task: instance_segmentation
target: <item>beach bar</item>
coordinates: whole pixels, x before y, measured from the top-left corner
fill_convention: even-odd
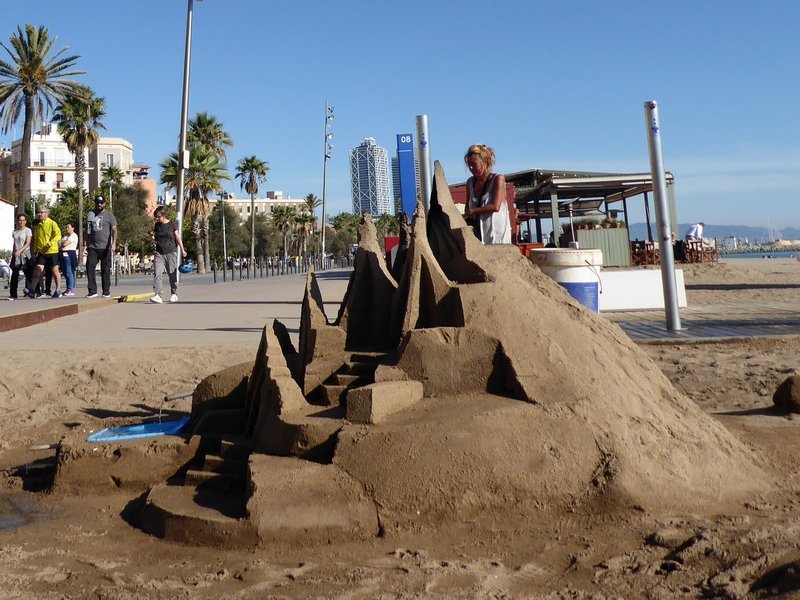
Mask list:
[[[542,220],[551,220],[553,232],[564,231],[565,236],[555,242],[560,246],[568,246],[569,241],[577,241],[581,247],[603,249],[605,266],[629,266],[635,264],[655,264],[654,219],[651,213],[650,195],[653,189],[651,173],[635,173],[627,174],[537,169],[506,174],[506,181],[515,187],[514,202],[520,227],[520,243],[544,244]],[[628,229],[621,224],[628,224],[628,202],[640,198],[644,203],[648,239],[638,243],[630,241]],[[670,222],[676,237],[677,215],[673,174],[666,172]],[[604,225],[599,228],[586,226],[588,218]],[[646,259],[646,252],[650,252],[651,260]]]

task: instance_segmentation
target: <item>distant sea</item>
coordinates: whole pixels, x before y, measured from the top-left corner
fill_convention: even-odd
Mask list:
[[[729,259],[746,258],[750,259],[759,258],[795,258],[798,253],[795,251],[781,251],[777,252],[761,252],[739,253],[732,253],[720,254],[721,258],[726,260]]]

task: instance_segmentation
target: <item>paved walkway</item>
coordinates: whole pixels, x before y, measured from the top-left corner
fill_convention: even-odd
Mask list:
[[[800,303],[790,302],[721,302],[719,303],[690,305],[680,311],[681,330],[674,332],[666,331],[666,315],[665,310],[603,313],[606,317],[615,322],[635,341],[643,343],[653,343],[721,340],[741,338],[800,335]]]
[[[178,292],[180,300],[177,304],[152,304],[146,298],[133,302],[120,303],[113,299],[86,299],[85,282],[76,291],[79,295],[71,298],[0,301],[0,329],[3,348],[32,347],[39,343],[50,352],[55,347],[66,350],[84,348],[88,346],[109,348],[128,347],[185,347],[237,344],[257,345],[264,325],[278,317],[289,329],[296,341],[306,274],[295,274],[224,283],[209,283],[210,277],[193,274],[183,277]],[[349,279],[350,269],[317,272],[317,276],[329,318],[335,318]],[[114,296],[152,293],[152,277],[121,281],[111,292]],[[28,326],[32,317],[43,325]]]
[[[256,343],[264,325],[275,317],[284,322],[296,340],[305,280],[304,273],[240,281],[211,283],[211,276],[193,274],[182,278],[179,304],[154,305],[146,299],[119,304],[115,299],[85,299],[85,281],[74,298],[0,301],[0,326],[5,348],[41,337],[58,340],[61,347],[80,347],[90,341],[110,348],[122,346],[189,346],[200,344]],[[793,335],[800,335],[800,303],[778,302],[741,303],[722,302],[711,304],[695,304],[681,310],[682,330],[667,333],[664,310],[603,312],[604,317],[618,324],[634,341],[642,343],[662,343]],[[349,278],[349,268],[317,273],[329,319],[335,318]],[[124,279],[111,292],[115,296],[151,293],[151,278]],[[28,327],[48,322],[47,326]]]

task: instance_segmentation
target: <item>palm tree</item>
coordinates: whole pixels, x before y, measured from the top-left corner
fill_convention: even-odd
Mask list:
[[[302,212],[295,216],[294,222],[296,226],[302,246],[302,254],[304,258],[307,257],[307,243],[312,231],[315,220],[312,214]]]
[[[124,173],[118,165],[111,165],[101,170],[102,177],[101,186],[114,185],[120,185],[123,183]]]
[[[272,211],[271,218],[274,226],[283,234],[284,258],[288,258],[288,235],[295,223],[297,217],[297,213],[294,207],[282,206],[275,206]]]
[[[258,191],[258,183],[266,183],[267,175],[269,168],[268,163],[259,159],[254,154],[253,156],[242,158],[237,165],[235,178],[240,179],[240,188],[245,190],[251,196],[251,204],[250,208],[251,222],[250,259],[248,269],[252,266],[255,274],[254,260],[255,256],[255,213],[254,199]]]
[[[105,102],[103,98],[96,97],[91,89],[85,86],[79,86],[74,93],[68,94],[57,108],[53,119],[70,152],[75,155],[75,179],[78,192],[78,248],[83,248],[83,235],[84,177],[86,166],[86,150],[95,147],[99,138],[98,129],[106,129],[101,120],[105,115]],[[82,250],[80,254],[82,259]]]
[[[381,237],[384,237],[393,234],[397,234],[399,231],[399,220],[396,216],[388,214],[381,214],[375,221],[376,230]]]
[[[206,111],[198,114],[188,123],[187,138],[187,143],[190,148],[206,147],[216,154],[219,159],[226,162],[226,156],[225,147],[233,147],[233,143],[228,133],[224,130],[222,122],[218,121],[214,115],[209,115]]]
[[[226,163],[226,156],[225,147],[233,147],[233,143],[229,135],[223,127],[223,123],[217,120],[216,116],[209,115],[206,111],[198,114],[188,123],[187,138],[188,147],[192,150],[209,152],[217,158],[219,162]],[[210,243],[209,228],[210,210],[204,213],[203,224],[205,239],[204,247],[205,251],[204,257],[206,266],[210,263]],[[221,191],[221,187],[213,190],[214,192]]]
[[[310,216],[314,216],[316,208],[320,206],[322,202],[317,196],[312,193],[308,193],[304,198],[304,202],[305,204],[304,208]]]
[[[118,190],[122,186],[125,173],[116,165],[111,165],[101,169],[101,174],[102,176],[100,184],[101,189],[108,188],[108,200],[110,209],[113,213],[114,206],[113,203],[114,189]]]
[[[43,26],[35,27],[27,23],[24,30],[19,26],[9,40],[11,48],[0,41],[0,46],[10,55],[11,62],[0,61],[0,129],[5,135],[16,122],[24,108],[24,124],[22,141],[21,170],[18,212],[24,212],[30,193],[30,149],[34,122],[45,118],[54,105],[76,90],[78,84],[68,78],[85,73],[81,71],[72,70],[79,56],[62,56],[66,47],[50,55],[57,38],[51,38],[47,29]]]
[[[198,273],[205,273],[209,262],[208,257],[209,236],[208,231],[208,222],[211,211],[208,196],[212,193],[221,190],[221,181],[230,179],[225,166],[216,155],[204,148],[198,148],[190,156],[190,163],[186,174],[185,183],[186,204],[185,211],[192,221],[192,228],[195,238],[195,252],[198,264]],[[178,163],[178,153],[174,152],[160,164],[161,172],[160,182],[166,185],[167,190],[174,189],[177,185]]]

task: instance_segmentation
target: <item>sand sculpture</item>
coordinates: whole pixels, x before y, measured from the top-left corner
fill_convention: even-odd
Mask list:
[[[354,270],[337,318],[330,324],[314,273],[308,276],[297,349],[284,326],[277,321],[265,327],[252,370],[246,375],[241,365],[219,373],[194,395],[193,426],[199,456],[167,484],[152,487],[142,512],[143,529],[170,539],[221,546],[266,543],[277,539],[314,544],[502,515],[533,519],[539,511],[562,511],[612,500],[622,509],[700,510],[723,498],[732,500],[767,483],[753,453],[675,389],[653,363],[616,326],[583,308],[513,247],[485,247],[478,242],[453,205],[441,166],[436,165],[434,192],[428,214],[418,209],[392,273],[385,266],[371,219],[363,218]]]

